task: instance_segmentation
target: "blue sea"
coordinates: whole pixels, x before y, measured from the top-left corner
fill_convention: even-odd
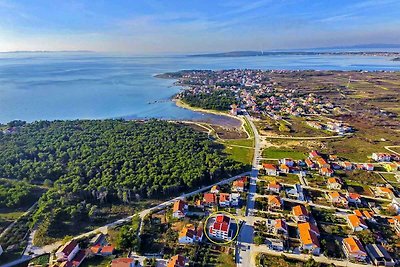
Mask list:
[[[298,56],[294,55],[280,56],[221,58],[176,56],[149,56],[143,57],[115,54],[89,53],[0,53],[0,122],[3,123],[17,119],[28,121],[66,119],[98,119],[123,117],[133,119],[155,118],[187,120],[219,120],[219,116],[197,113],[178,107],[169,99],[181,89],[173,85],[174,80],[154,78],[155,74],[186,69],[210,69],[214,70],[236,68],[277,69],[356,70],[387,70],[394,71],[400,70],[400,62],[394,62],[385,57],[349,56]]]

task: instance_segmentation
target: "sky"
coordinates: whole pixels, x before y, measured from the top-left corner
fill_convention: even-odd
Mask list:
[[[400,44],[400,0],[216,0],[29,0],[0,0],[0,51],[37,50],[88,50],[110,52],[123,52],[137,54],[215,52],[242,50],[265,50],[305,48],[376,43]]]

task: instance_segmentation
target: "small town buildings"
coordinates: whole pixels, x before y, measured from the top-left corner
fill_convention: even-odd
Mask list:
[[[328,178],[327,183],[327,188],[329,189],[340,190],[342,187],[342,182],[339,178],[333,177],[332,178]]]
[[[269,195],[267,196],[268,200],[268,205],[269,209],[274,210],[281,210],[282,208],[283,202],[279,196],[271,195]]]
[[[171,257],[167,264],[167,267],[185,267],[186,261],[185,257],[184,257],[180,255],[176,255],[172,257]]]
[[[114,246],[110,245],[105,245],[107,246],[103,246],[100,253],[103,256],[109,256],[114,254],[115,248]]]
[[[219,198],[219,206],[224,207],[229,207],[231,203],[230,196],[230,194],[228,193],[220,193]]]
[[[372,159],[377,162],[390,162],[391,160],[391,155],[386,153],[373,153],[372,155]]]
[[[280,170],[281,172],[286,174],[290,173],[290,167],[284,164],[281,164],[280,166]]]
[[[203,205],[205,206],[209,206],[209,207],[217,205],[217,199],[216,194],[212,193],[204,193],[203,198]]]
[[[281,159],[280,162],[280,163],[285,165],[289,167],[293,167],[295,163],[293,159],[289,158],[283,158],[285,159]]]
[[[334,192],[329,192],[328,195],[330,202],[334,205],[339,206],[348,207],[348,201],[346,197],[341,193],[336,191],[332,191]]]
[[[283,236],[287,237],[288,235],[288,228],[285,220],[283,219],[276,219],[273,224],[274,224],[274,234],[277,235]]]
[[[383,197],[389,199],[395,198],[394,197],[393,191],[389,188],[385,187],[376,187],[376,191],[375,192],[376,196]]]
[[[55,255],[56,255],[57,261],[61,262],[62,261],[72,261],[72,259],[76,256],[79,251],[80,250],[79,245],[76,240],[71,240],[71,241],[67,243],[58,250]]]
[[[386,171],[391,172],[397,171],[398,169],[398,165],[399,167],[398,163],[394,162],[392,163],[388,163],[384,165],[384,169],[385,167]]]
[[[309,221],[309,214],[305,206],[303,205],[297,205],[292,208],[292,212],[294,216],[295,221],[298,222],[305,222]]]
[[[181,244],[191,244],[195,242],[201,242],[203,237],[203,229],[200,227],[197,228],[197,230],[192,226],[194,225],[188,225],[183,227],[178,236],[178,242]]]
[[[395,231],[397,234],[398,235],[400,236],[400,215],[398,215],[394,217],[393,220],[393,227]]]
[[[317,157],[319,158],[316,158],[317,166],[318,164],[319,168],[330,168],[330,164],[327,163],[326,160],[321,157]]]
[[[358,261],[365,261],[367,257],[367,254],[363,246],[359,240],[355,237],[348,237],[343,239],[342,244],[343,250],[347,258],[350,259]]]
[[[232,187],[232,191],[235,192],[244,192],[245,190],[245,185],[247,181],[247,177],[242,177],[239,179],[234,181]]]
[[[315,167],[315,166],[314,162],[310,159],[307,158],[305,161],[306,166],[310,169],[314,169]]]
[[[230,194],[231,206],[235,207],[239,206],[240,198],[240,193],[232,193]]]
[[[398,197],[394,197],[393,196],[392,201],[390,205],[395,209],[398,214],[400,214],[400,198]]]
[[[174,202],[173,208],[173,212],[172,216],[179,219],[184,218],[186,213],[188,209],[188,206],[185,201],[181,200],[178,200]]]
[[[349,171],[353,169],[353,165],[352,163],[348,161],[343,161],[345,162],[341,162],[340,166],[345,170],[348,170]]]
[[[214,187],[213,185],[210,191],[210,193],[218,194],[220,191],[220,187],[218,185],[214,185]]]
[[[331,168],[327,167],[322,167],[319,171],[320,174],[327,177],[331,177],[332,176],[334,172]]]
[[[209,230],[209,235],[217,239],[226,240],[226,241],[231,240],[232,236],[230,229],[231,222],[231,218],[225,215],[218,215]]]
[[[314,255],[319,255],[320,253],[320,249],[319,236],[320,234],[317,226],[308,222],[304,222],[306,223],[300,223],[298,224],[298,228],[301,245],[302,250],[307,250]]]
[[[357,193],[348,193],[347,195],[347,199],[349,203],[356,204],[358,205],[361,204],[362,200],[361,202],[361,195]]]
[[[365,170],[369,171],[373,171],[374,169],[374,165],[369,163],[364,163],[364,165],[363,165],[365,169]]]
[[[264,162],[263,167],[267,175],[273,176],[277,176],[279,173],[277,167],[273,164],[269,164],[265,163]]]
[[[268,185],[267,189],[271,192],[279,194],[279,192],[280,192],[282,188],[281,184],[274,180],[275,181],[271,181]]]
[[[315,158],[320,157],[320,154],[315,150],[314,150],[310,152],[309,155],[310,158]]]
[[[378,244],[369,244],[365,246],[365,249],[369,257],[374,265],[379,266],[395,266],[395,262],[393,259],[382,245]]]
[[[303,189],[301,185],[299,184],[295,184],[293,188],[286,191],[288,197],[297,199],[297,200],[301,201],[305,201],[305,199]]]
[[[359,217],[355,214],[350,214],[347,216],[347,220],[348,224],[353,231],[361,231],[367,229],[368,229],[368,227],[366,223],[362,217]]]
[[[134,267],[134,259],[130,258],[118,258],[111,261],[111,267]]]

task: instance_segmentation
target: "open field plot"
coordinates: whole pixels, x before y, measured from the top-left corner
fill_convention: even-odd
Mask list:
[[[304,159],[306,156],[305,152],[306,154],[305,148],[302,152],[301,148],[297,148],[279,147],[269,147],[265,149],[264,149],[262,153],[262,157],[265,158],[277,159],[286,158],[291,158],[295,160]]]
[[[268,182],[276,180],[277,181],[280,183],[293,184],[299,183],[299,180],[297,175],[290,175],[290,174],[286,176],[274,176],[262,175],[259,177],[260,179],[265,181]]]
[[[224,152],[229,155],[230,158],[236,161],[246,164],[251,164],[254,154],[254,149],[250,148],[234,146],[226,145],[225,146]]]
[[[287,135],[293,136],[310,137],[331,136],[335,135],[335,133],[328,131],[314,128],[308,125],[307,125],[306,121],[311,119],[302,117],[291,117],[286,120],[291,124],[287,126],[290,128],[290,133]],[[312,119],[314,121],[320,121],[319,119],[313,118]]]
[[[271,267],[300,267],[311,266],[315,266],[317,265],[313,265],[313,260],[309,260],[305,262],[289,258],[285,256],[278,257],[280,256],[274,256],[262,253],[259,253],[256,257],[256,262],[258,265],[256,266]],[[326,264],[323,263],[317,266],[323,267],[327,267],[330,265]]]

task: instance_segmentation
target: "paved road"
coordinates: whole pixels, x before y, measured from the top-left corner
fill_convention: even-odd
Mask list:
[[[251,171],[247,203],[246,214],[246,220],[242,227],[238,237],[238,244],[236,250],[236,260],[237,266],[256,266],[252,261],[253,240],[254,232],[254,224],[255,218],[252,213],[253,213],[255,202],[256,188],[256,184],[258,173],[258,167],[261,156],[261,152],[260,137],[258,132],[253,122],[247,113],[245,116],[249,122],[254,134],[255,141],[254,156],[252,164],[252,171]]]

